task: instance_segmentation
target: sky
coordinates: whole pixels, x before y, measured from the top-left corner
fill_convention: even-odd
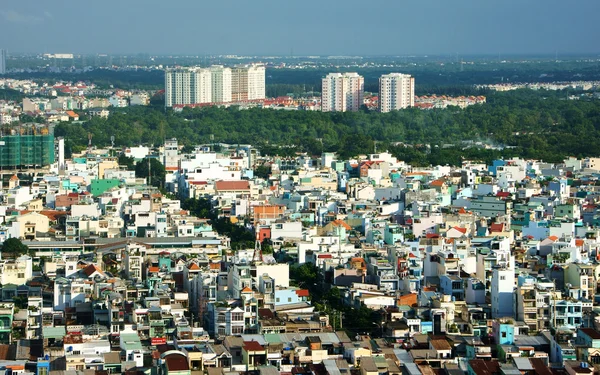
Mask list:
[[[310,0],[30,0],[0,0],[0,47],[12,52],[132,54],[136,53],[210,55],[226,54],[251,55],[374,55],[494,54],[547,54],[600,53],[600,29],[596,23],[600,10],[600,0]]]

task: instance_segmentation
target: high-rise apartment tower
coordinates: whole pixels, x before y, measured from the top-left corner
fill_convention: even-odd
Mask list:
[[[363,104],[364,86],[364,78],[356,73],[331,73],[322,79],[322,84],[321,107],[323,112],[333,112],[358,111]]]

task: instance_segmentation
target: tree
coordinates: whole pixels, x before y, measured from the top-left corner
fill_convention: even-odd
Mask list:
[[[3,256],[8,255],[13,258],[16,258],[27,253],[29,248],[25,245],[17,238],[9,238],[3,242],[2,246],[0,250]]]
[[[270,166],[260,165],[261,166],[257,166],[254,171],[254,176],[259,178],[268,179],[270,174],[271,174],[271,168]]]
[[[135,170],[135,162],[134,158],[125,156],[124,154],[123,154],[118,157],[118,162],[119,166],[124,166],[128,169],[126,170]]]
[[[137,163],[135,167],[135,174],[137,178],[150,178],[147,182],[148,184],[159,188],[163,186],[166,174],[165,166],[156,159],[152,158],[145,158],[145,159]]]

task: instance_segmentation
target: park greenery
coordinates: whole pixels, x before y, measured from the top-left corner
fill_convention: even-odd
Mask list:
[[[55,135],[65,137],[67,154],[85,149],[90,132],[96,146],[110,146],[110,138],[114,134],[116,146],[127,146],[139,144],[162,144],[166,139],[175,137],[186,146],[212,143],[251,144],[267,155],[293,156],[297,151],[319,156],[323,152],[337,152],[344,158],[387,149],[399,158],[415,165],[444,164],[458,165],[463,158],[489,161],[499,157],[518,156],[540,159],[551,162],[559,161],[568,156],[587,156],[600,155],[600,142],[595,141],[600,137],[600,100],[582,96],[579,100],[567,100],[568,92],[522,90],[507,92],[492,92],[488,94],[487,103],[462,109],[451,107],[444,109],[421,110],[416,108],[386,113],[363,110],[358,112],[328,113],[305,111],[284,111],[256,108],[244,110],[234,107],[185,108],[181,113],[159,107],[133,107],[115,110],[108,119],[92,118],[83,123],[59,123],[55,129]],[[475,147],[473,141],[501,147],[494,149]]]
[[[3,257],[11,258],[15,259],[22,255],[28,254],[28,247],[21,242],[18,238],[9,238],[3,242],[1,246],[0,251]]]
[[[184,210],[188,210],[193,216],[201,218],[208,219],[214,231],[230,238],[232,249],[254,248],[255,244],[255,237],[250,231],[243,226],[237,225],[231,222],[229,218],[225,217],[219,217],[218,212],[214,209],[210,200],[205,198],[194,199],[190,198],[181,201],[181,206]]]

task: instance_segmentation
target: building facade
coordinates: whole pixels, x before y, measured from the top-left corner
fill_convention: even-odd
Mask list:
[[[211,77],[211,90],[212,102],[217,103],[226,103],[231,102],[232,96],[231,90],[232,78],[232,73],[231,68],[217,65],[210,67]]]
[[[250,64],[237,66],[231,69],[231,93],[232,97],[231,101],[236,102],[250,100],[259,100],[264,99],[266,95],[265,90],[265,66],[258,64]]]
[[[414,78],[407,74],[395,73],[389,73],[391,74],[382,75],[379,81],[379,108],[380,112],[388,112],[415,106],[414,105]]]
[[[322,79],[321,108],[323,112],[335,112],[358,111],[363,104],[364,86],[364,78],[356,73],[331,73]]]
[[[165,74],[165,103],[166,107],[172,107],[178,105],[184,105],[208,103],[212,102],[211,70],[195,67],[193,68],[178,68],[166,69]]]

